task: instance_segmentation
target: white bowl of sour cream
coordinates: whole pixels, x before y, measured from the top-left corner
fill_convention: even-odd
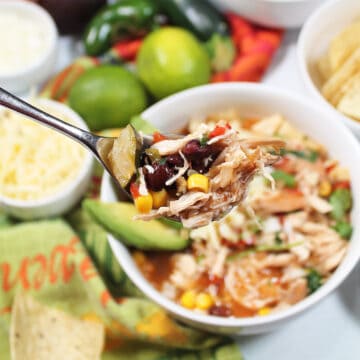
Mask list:
[[[16,92],[21,92],[26,90],[31,86],[35,85],[43,81],[50,75],[56,60],[56,53],[58,37],[58,33],[54,22],[50,15],[41,7],[30,2],[19,0],[2,0],[0,3],[0,86],[9,91]]]

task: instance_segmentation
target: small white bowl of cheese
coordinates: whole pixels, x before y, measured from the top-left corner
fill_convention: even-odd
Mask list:
[[[9,91],[18,93],[26,90],[30,87],[38,84],[46,79],[51,73],[55,64],[56,58],[58,38],[58,34],[56,26],[51,16],[40,6],[30,2],[21,0],[0,0],[0,86]]]
[[[93,166],[93,158],[90,152],[77,143],[63,135],[15,112],[4,108],[0,108],[0,141],[1,145],[0,168],[0,206],[6,213],[21,219],[30,219],[50,217],[60,215],[71,209],[81,198],[89,187]],[[36,106],[62,120],[86,130],[89,130],[82,118],[64,104],[45,99],[38,99],[31,102]]]

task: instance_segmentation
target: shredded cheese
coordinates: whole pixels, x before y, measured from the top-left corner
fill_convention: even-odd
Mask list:
[[[0,109],[0,195],[19,200],[34,200],[43,198],[58,192],[78,175],[86,156],[86,151],[80,145],[60,134],[20,115],[12,111]],[[47,108],[37,105],[48,112],[70,123],[72,122],[70,118],[57,110],[57,114],[52,107]]]

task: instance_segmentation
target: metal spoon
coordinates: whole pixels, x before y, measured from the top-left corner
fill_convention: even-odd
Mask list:
[[[0,104],[6,107],[29,117],[34,120],[59,132],[69,137],[84,146],[93,153],[96,158],[109,173],[117,185],[122,195],[124,195],[128,198],[132,199],[132,198],[128,191],[121,186],[114,175],[108,162],[108,155],[112,148],[115,138],[98,136],[94,134],[67,123],[33,106],[10,93],[0,87]],[[142,141],[138,142],[142,147],[136,150],[143,151],[143,147],[149,146],[151,139],[138,133],[134,128],[135,133]]]

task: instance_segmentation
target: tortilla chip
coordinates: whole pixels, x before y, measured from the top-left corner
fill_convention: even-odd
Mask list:
[[[360,20],[351,24],[347,27],[332,40],[330,45],[329,52],[329,57],[331,68],[333,72],[337,71],[345,62],[351,55],[356,49],[360,47]]]
[[[360,69],[359,72],[345,82],[340,88],[332,97],[332,98],[328,100],[336,107],[347,92],[355,86],[360,80]]]
[[[329,57],[327,53],[326,53],[319,58],[316,63],[316,66],[321,79],[322,83],[325,83],[328,78],[332,75],[332,70]]]
[[[348,82],[346,81],[355,75],[360,71],[360,46],[343,65],[334,73],[324,85],[322,89],[322,93],[327,100],[329,100],[334,97],[335,94],[340,90],[341,86]]]
[[[102,324],[80,320],[61,311],[46,306],[39,303],[28,295],[18,294],[15,298],[12,310],[10,330],[10,342],[11,356],[12,360],[64,360],[100,360],[102,350],[104,342],[104,327]]]
[[[341,99],[337,107],[339,111],[340,111],[346,115],[356,120],[360,121],[360,77],[359,75],[356,82],[354,82],[352,87],[348,89],[348,90],[345,94]]]

